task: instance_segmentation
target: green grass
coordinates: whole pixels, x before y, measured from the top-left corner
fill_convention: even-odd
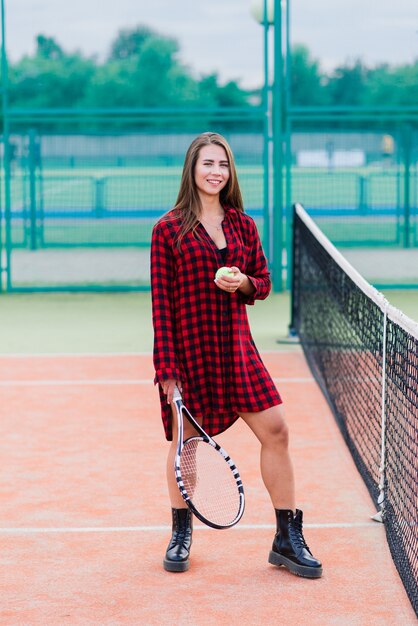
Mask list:
[[[150,293],[104,294],[9,294],[0,296],[0,353],[103,353],[150,351],[152,347],[152,330],[150,300]]]
[[[418,289],[413,289],[409,290],[388,290],[383,292],[389,303],[399,309],[409,317],[418,322]]]
[[[151,352],[153,337],[151,313],[151,293],[103,294],[35,294],[5,294],[0,297],[0,353],[36,354],[49,353],[76,353]],[[289,321],[290,299],[288,293],[270,295],[268,299],[248,308],[249,317],[255,340],[261,350],[280,349],[276,341],[286,339]]]
[[[322,217],[314,218],[315,223],[334,244],[340,246],[355,246],[400,245],[403,240],[403,228],[399,220],[394,217],[377,216],[373,217],[360,217],[344,217],[336,218]]]
[[[0,354],[91,353],[151,352],[153,337],[151,314],[151,297],[149,293],[104,294],[4,294],[0,296]],[[259,349],[264,351],[280,349],[289,350],[295,349],[297,344],[288,339],[288,328],[290,320],[290,294],[286,292],[270,295],[267,299],[247,308],[253,336]],[[389,291],[385,294],[389,301],[413,319],[418,320],[418,290],[412,291]]]

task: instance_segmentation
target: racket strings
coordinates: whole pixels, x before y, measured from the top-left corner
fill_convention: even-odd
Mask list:
[[[240,497],[235,476],[228,463],[224,458],[213,446],[201,439],[193,439],[186,442],[181,453],[180,464],[181,477],[185,488],[194,506],[204,517],[212,522],[221,526],[226,526],[233,523],[238,514],[240,506]]]

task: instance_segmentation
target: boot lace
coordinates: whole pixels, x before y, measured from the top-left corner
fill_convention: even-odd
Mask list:
[[[290,538],[295,547],[302,549],[306,548],[310,554],[311,552],[307,544],[303,535],[302,524],[301,520],[297,519],[290,520],[289,528],[289,532]]]
[[[186,527],[182,527],[178,529],[173,533],[174,540],[175,538],[175,543],[179,543],[184,544],[188,538],[189,533],[189,529]]]
[[[176,527],[172,534],[172,541],[173,545],[180,544],[184,546],[191,534],[190,520],[187,517],[184,521],[177,518],[176,523]]]

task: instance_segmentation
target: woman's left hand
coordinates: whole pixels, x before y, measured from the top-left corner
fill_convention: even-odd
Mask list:
[[[234,275],[230,277],[230,276],[223,275],[215,280],[216,285],[221,289],[227,292],[232,293],[243,288],[248,281],[247,276],[240,271],[238,267],[233,266],[229,268]]]

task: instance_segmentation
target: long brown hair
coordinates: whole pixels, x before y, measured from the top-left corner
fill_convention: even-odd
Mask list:
[[[195,180],[195,167],[202,147],[213,144],[220,146],[225,150],[229,166],[229,178],[225,186],[220,193],[220,203],[225,207],[231,207],[239,211],[244,211],[242,197],[238,181],[233,153],[227,141],[222,135],[211,132],[205,132],[196,137],[190,145],[186,154],[178,196],[174,208],[175,214],[182,217],[182,225],[177,240],[177,245],[180,250],[182,238],[190,231],[195,231],[198,225],[202,207]]]

